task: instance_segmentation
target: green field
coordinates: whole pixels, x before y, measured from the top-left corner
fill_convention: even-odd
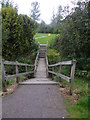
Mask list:
[[[41,33],[37,33],[34,37],[36,41],[36,42],[40,42],[40,44],[47,44],[47,41],[49,44],[51,40],[52,42],[52,39],[54,39],[56,35],[57,34],[50,34],[50,36],[48,36],[48,34]]]

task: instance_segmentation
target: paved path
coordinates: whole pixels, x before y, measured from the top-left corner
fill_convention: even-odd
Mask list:
[[[65,104],[64,104],[62,96],[60,95],[59,86],[57,82],[55,82],[48,78],[46,78],[46,71],[45,62],[44,58],[40,58],[38,67],[36,75],[36,78],[31,79],[26,81],[22,83],[20,83],[19,87],[17,89],[13,94],[3,97],[2,108],[2,114],[3,118],[59,118],[66,117],[67,113],[67,111],[65,109]]]
[[[59,87],[58,85],[21,85],[13,94],[6,96],[3,99],[2,108],[3,106],[2,114],[3,112],[3,118],[59,118],[66,117],[67,111],[65,110],[65,106],[63,100],[63,99],[60,94]]]

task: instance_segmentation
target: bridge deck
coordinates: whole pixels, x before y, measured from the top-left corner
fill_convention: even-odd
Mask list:
[[[57,85],[59,83],[51,80],[53,79],[49,78],[46,78],[46,71],[45,58],[40,58],[39,61],[37,71],[35,77],[35,78],[30,79],[20,83],[18,84],[22,85],[29,84],[33,85],[36,84],[38,85],[43,84],[41,85],[47,84],[45,85],[49,84],[53,85],[53,84]]]

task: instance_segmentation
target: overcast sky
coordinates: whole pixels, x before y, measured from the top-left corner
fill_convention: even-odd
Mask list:
[[[68,5],[72,7],[72,5],[71,1],[76,1],[74,0],[13,0],[14,4],[17,4],[18,6],[18,13],[30,15],[31,3],[34,1],[38,1],[40,4],[41,17],[40,18],[46,22],[48,25],[50,23],[52,15],[52,11],[55,10],[56,11],[58,6],[60,5],[64,6]]]

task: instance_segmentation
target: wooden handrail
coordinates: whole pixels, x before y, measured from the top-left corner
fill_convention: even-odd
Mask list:
[[[69,82],[70,84],[70,95],[72,95],[73,91],[73,86],[74,78],[75,68],[76,64],[76,60],[73,60],[69,61],[63,61],[55,64],[49,65],[45,68],[49,71],[47,72],[52,74],[52,78],[52,80],[54,76],[53,75],[55,75]],[[61,75],[61,70],[62,66],[64,66],[65,65],[71,65],[71,70],[70,77],[66,76],[62,74]],[[54,66],[55,67],[58,66],[59,66],[59,72],[55,72],[54,70]],[[49,70],[50,67],[52,67],[52,71]],[[47,55],[46,58],[47,60]],[[47,69],[47,67],[48,67],[48,68]]]
[[[49,65],[47,66],[49,67],[53,67],[61,65],[71,65],[72,63],[72,61],[63,61],[55,64]]]
[[[39,51],[38,51],[35,61],[34,66],[35,66],[34,70],[34,74],[35,74],[37,69],[39,58]]]
[[[3,87],[3,91],[7,91],[6,86],[6,80],[13,78],[16,78],[16,82],[19,83],[18,77],[22,75],[33,74],[34,74],[34,70],[32,71],[28,71],[27,67],[34,67],[35,65],[26,64],[22,63],[17,62],[19,61],[14,62],[10,61],[5,61],[3,58],[2,61],[2,81]],[[12,75],[6,75],[5,72],[5,66],[3,65],[10,65],[14,66],[12,65],[16,66],[16,74]],[[19,73],[18,66],[25,66],[26,69],[24,73]]]
[[[4,61],[4,64],[9,65],[16,65],[17,64],[19,66],[27,66],[25,65],[29,66],[34,67],[34,65],[26,64],[17,62],[16,60],[16,62],[8,61]]]

